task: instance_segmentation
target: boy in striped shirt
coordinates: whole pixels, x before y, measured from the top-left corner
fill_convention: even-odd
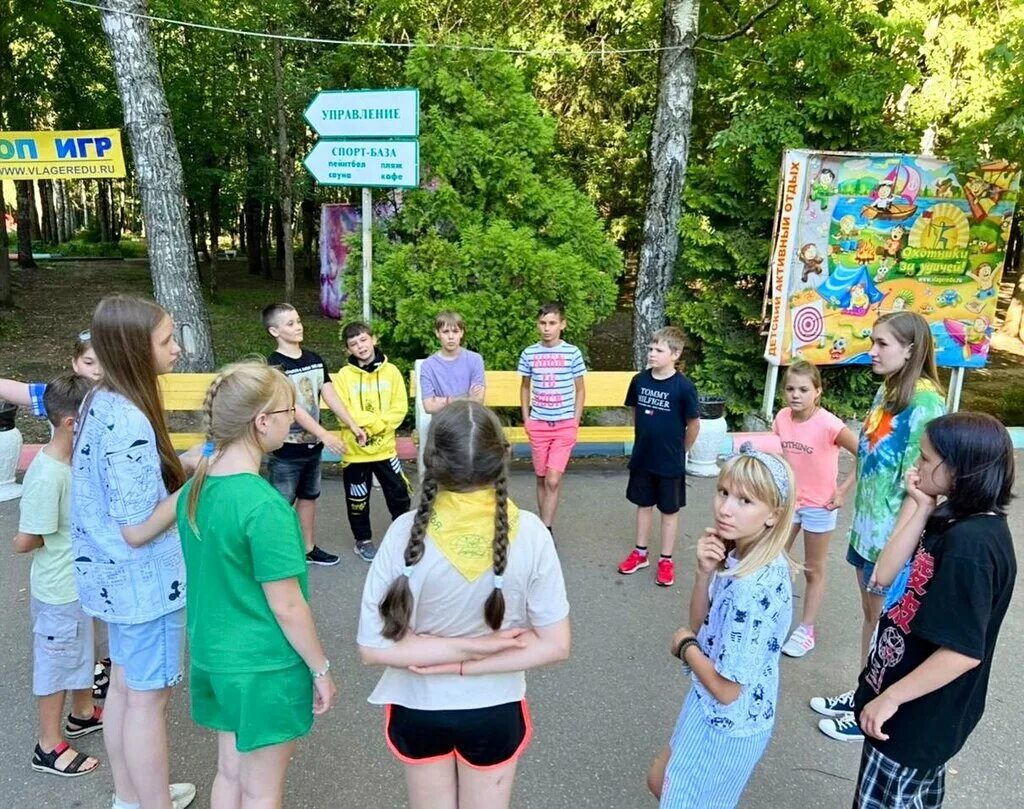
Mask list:
[[[559,502],[561,481],[575,443],[585,400],[584,376],[586,369],[580,349],[562,340],[561,336],[567,325],[563,308],[560,303],[546,303],[541,306],[538,317],[538,328],[541,340],[523,350],[517,368],[521,376],[521,403],[524,426],[530,441],[533,464],[537,478],[538,511],[548,530],[552,529]]]

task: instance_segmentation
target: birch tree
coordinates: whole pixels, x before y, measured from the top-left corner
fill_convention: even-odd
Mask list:
[[[209,318],[201,293],[195,254],[191,248],[183,183],[183,171],[148,23],[146,0],[102,0],[101,21],[110,49],[132,153],[147,236],[155,298],[173,317],[184,354],[179,366],[182,371],[210,371],[215,366]]]
[[[648,343],[651,333],[665,324],[665,298],[670,286],[678,249],[678,229],[691,135],[693,98],[696,81],[696,68],[693,48],[697,38],[700,0],[666,0],[663,13],[662,51],[659,66],[659,92],[651,140],[651,183],[646,208],[634,303],[633,346],[634,367],[639,370],[646,368]]]
[[[697,80],[694,48],[698,41],[723,42],[747,34],[756,23],[779,5],[780,0],[773,0],[730,33],[711,36],[699,34],[700,0],[666,0],[663,12],[662,50],[659,66],[659,90],[651,141],[651,183],[646,206],[634,305],[633,348],[634,366],[639,370],[645,368],[648,343],[651,333],[665,324],[665,300],[672,281],[679,244],[678,232],[691,138],[693,103]]]

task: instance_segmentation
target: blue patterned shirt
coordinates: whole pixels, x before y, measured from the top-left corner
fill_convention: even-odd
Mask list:
[[[728,706],[718,702],[696,677],[692,676],[694,690],[708,723],[717,729],[732,736],[746,736],[770,731],[774,723],[778,693],[780,652],[792,619],[792,582],[786,558],[781,554],[773,562],[742,578],[716,575],[709,587],[711,603],[707,617],[697,636],[700,647],[721,676],[742,685],[740,696]],[[727,568],[734,568],[739,562],[731,554],[726,561]]]
[[[174,528],[139,548],[131,548],[121,536],[121,525],[136,525],[147,520],[157,503],[168,495],[162,476],[154,429],[143,413],[127,397],[99,388],[88,402],[88,411],[81,414],[72,459],[71,506],[71,544],[79,596],[84,612],[112,623],[136,624],[146,622],[185,607],[185,570],[181,543]]]
[[[28,383],[28,389],[30,401],[30,409],[33,415],[37,417],[45,418],[47,414],[44,402],[44,395],[46,388],[46,383]]]

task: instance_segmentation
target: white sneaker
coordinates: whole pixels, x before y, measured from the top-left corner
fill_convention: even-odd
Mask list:
[[[170,785],[169,790],[173,809],[185,809],[193,803],[197,794],[197,790],[195,785],[190,783],[177,783]],[[115,794],[112,804],[112,809],[139,809],[140,805],[137,803],[129,803],[119,800]]]
[[[818,726],[820,731],[834,740],[846,742],[863,741],[864,735],[857,723],[853,713],[848,713],[839,717],[819,720]]]
[[[197,794],[197,790],[195,785],[191,783],[176,783],[170,785],[170,795],[173,809],[185,809],[193,803]]]
[[[802,624],[799,624],[782,648],[782,653],[790,657],[799,658],[805,655],[815,647],[815,635],[813,627],[809,628]]]

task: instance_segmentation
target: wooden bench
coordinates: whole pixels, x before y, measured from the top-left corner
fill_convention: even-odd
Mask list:
[[[586,392],[584,408],[609,407],[622,407],[634,372],[598,372],[587,372],[585,379]],[[632,446],[633,428],[630,424],[613,426],[580,426],[578,436],[578,445],[592,445],[590,454],[621,454]],[[490,407],[513,407],[519,410],[521,406],[520,389],[522,377],[517,371],[485,371],[485,404]],[[417,360],[409,378],[410,395],[415,399],[415,424],[420,450],[417,455],[422,472],[422,449],[432,416],[423,409],[419,376],[422,360]],[[528,438],[522,426],[508,426],[503,429],[515,449],[522,448],[515,456],[527,456]]]
[[[170,413],[201,411],[207,389],[217,374],[211,373],[177,373],[160,376],[159,383],[164,409]],[[171,431],[172,444],[180,453],[205,440],[205,434],[198,432]],[[416,449],[412,439],[399,437],[397,450],[400,460],[410,460],[416,458]],[[341,458],[328,450],[324,450],[323,459],[334,463]],[[327,405],[321,400],[320,405],[323,410],[328,410]],[[340,431],[335,430],[334,434],[340,437]]]

